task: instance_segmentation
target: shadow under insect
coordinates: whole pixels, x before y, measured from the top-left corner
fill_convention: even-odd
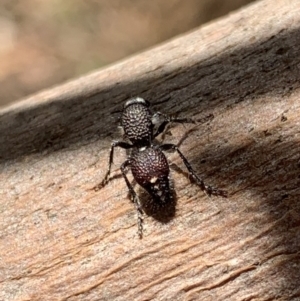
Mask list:
[[[138,195],[139,193],[142,208],[145,214],[152,217],[156,220],[162,223],[167,223],[171,221],[175,217],[176,211],[177,197],[176,192],[174,188],[174,184],[173,180],[169,178],[169,182],[170,188],[168,202],[162,202],[161,199],[153,198],[146,190],[141,187],[138,188]]]

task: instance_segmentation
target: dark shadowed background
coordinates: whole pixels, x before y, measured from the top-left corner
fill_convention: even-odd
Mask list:
[[[44,88],[54,85],[101,67],[192,29],[202,24],[249,3],[254,0],[151,0],[96,0],[24,0],[20,1],[6,0],[0,0],[0,107]]]

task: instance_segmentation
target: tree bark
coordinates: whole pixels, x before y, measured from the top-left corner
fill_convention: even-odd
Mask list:
[[[0,285],[0,300],[296,300],[300,300],[300,189],[299,121],[300,111],[300,6],[298,0],[268,0],[258,2],[226,17],[110,67],[33,96],[2,110],[0,118],[1,204]],[[200,176],[209,184],[228,190],[229,198],[207,197],[198,186],[190,182],[183,164],[176,154],[167,154],[170,164],[174,166],[172,173],[176,194],[176,208],[175,216],[164,220],[154,216],[144,215],[144,239],[138,240],[136,213],[119,169],[126,156],[126,151],[116,149],[111,182],[97,192],[92,189],[101,181],[107,168],[109,147],[112,139],[122,139],[117,130],[119,116],[124,102],[132,96],[140,96],[151,102],[153,110],[198,119],[213,114],[212,120],[194,125],[175,124],[169,128],[164,138],[165,142],[180,143],[180,148]],[[141,198],[148,197],[135,185]]]

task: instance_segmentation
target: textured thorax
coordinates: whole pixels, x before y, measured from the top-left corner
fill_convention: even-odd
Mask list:
[[[121,123],[124,130],[125,136],[136,146],[140,147],[144,146],[148,146],[151,144],[152,136],[152,128],[153,126],[151,120],[151,115],[148,107],[143,104],[137,103],[126,105],[123,112],[122,117]]]

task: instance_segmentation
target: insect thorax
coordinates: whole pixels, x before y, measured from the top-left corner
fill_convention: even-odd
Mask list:
[[[124,130],[125,136],[130,140],[133,145],[138,146],[149,146],[151,143],[153,126],[151,120],[151,114],[149,110],[145,105],[138,103],[133,103],[124,108],[122,116],[121,124]]]

